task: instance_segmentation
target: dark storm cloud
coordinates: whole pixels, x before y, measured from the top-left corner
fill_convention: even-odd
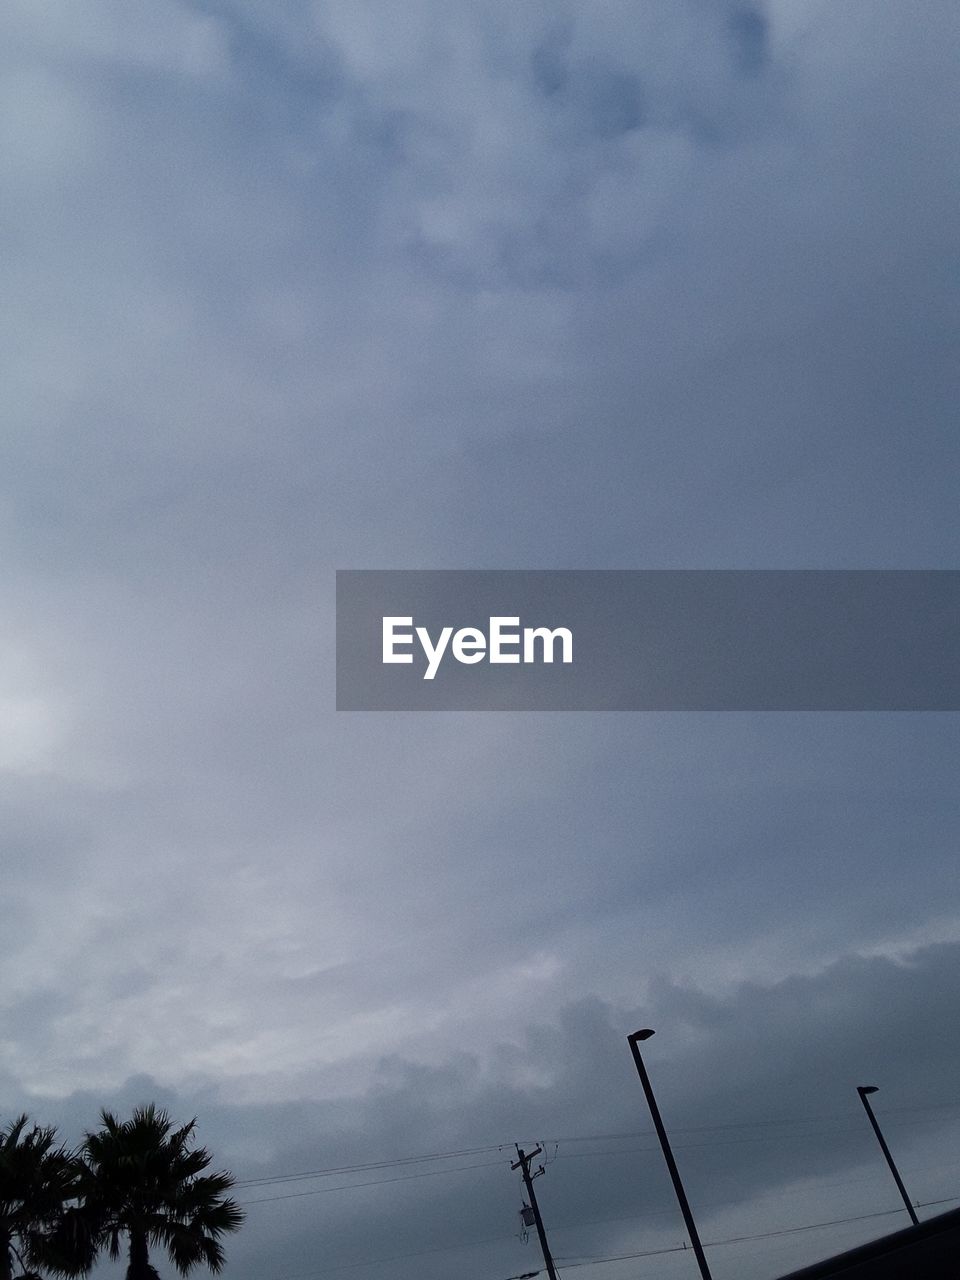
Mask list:
[[[465,1053],[438,1067],[385,1058],[364,1095],[325,1102],[301,1099],[280,1104],[225,1105],[209,1094],[164,1090],[148,1078],[130,1080],[105,1100],[121,1110],[151,1096],[178,1113],[200,1113],[203,1141],[242,1179],[237,1198],[249,1203],[249,1225],[229,1250],[236,1274],[290,1275],[396,1256],[403,1274],[442,1274],[460,1241],[481,1270],[531,1268],[514,1236],[519,1191],[509,1169],[513,1142],[543,1141],[551,1163],[538,1191],[557,1254],[612,1253],[627,1236],[635,1250],[673,1242],[678,1232],[669,1185],[627,1050],[625,1033],[652,1022],[659,1032],[644,1051],[691,1195],[710,1239],[727,1239],[737,1214],[761,1193],[788,1226],[895,1207],[895,1194],[855,1095],[856,1083],[880,1083],[877,1109],[918,1199],[960,1195],[956,1167],[950,1163],[957,1122],[954,1071],[958,1050],[957,945],[926,948],[895,960],[848,956],[815,975],[762,986],[751,982],[715,998],[677,982],[659,982],[641,1008],[620,1007],[594,998],[564,1007],[555,1021],[532,1026],[520,1044],[502,1044],[488,1067]],[[458,1151],[475,1154],[298,1181],[244,1186],[246,1180]],[[91,1124],[99,1098],[89,1092],[42,1108],[72,1136]],[[752,1275],[750,1252],[716,1252],[718,1275]],[[816,1256],[818,1237],[794,1244],[794,1262]],[[818,1197],[800,1193],[806,1179],[824,1182]]]

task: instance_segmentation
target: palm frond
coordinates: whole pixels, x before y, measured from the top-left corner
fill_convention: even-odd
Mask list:
[[[204,1173],[211,1163],[209,1151],[194,1144],[196,1119],[175,1128],[167,1112],[152,1104],[134,1109],[130,1120],[119,1120],[111,1112],[101,1111],[101,1130],[88,1134],[82,1150],[85,1167],[82,1207],[97,1220],[100,1242],[106,1245],[112,1258],[119,1256],[121,1237],[126,1236],[131,1244],[128,1280],[150,1280],[147,1247],[163,1247],[178,1271],[184,1275],[201,1263],[218,1272],[225,1261],[219,1236],[238,1230],[244,1219],[243,1211],[224,1194],[234,1185],[234,1178],[226,1172]]]

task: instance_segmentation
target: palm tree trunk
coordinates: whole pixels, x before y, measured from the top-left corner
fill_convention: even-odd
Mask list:
[[[147,1235],[145,1231],[131,1229],[129,1233],[129,1263],[126,1274],[126,1280],[152,1280],[156,1273],[149,1263]]]
[[[12,1272],[12,1259],[11,1252],[12,1240],[9,1231],[5,1230],[0,1230],[0,1280],[11,1280]]]

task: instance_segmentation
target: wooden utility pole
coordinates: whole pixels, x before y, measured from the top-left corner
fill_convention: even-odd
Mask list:
[[[542,1147],[538,1145],[534,1151],[528,1154],[517,1145],[518,1160],[510,1166],[512,1170],[520,1169],[533,1214],[546,1269],[550,1280],[557,1280],[555,1265],[549,1248],[543,1223],[533,1185],[533,1179],[543,1174],[543,1165],[531,1176],[529,1169],[530,1163],[536,1156],[542,1153]]]

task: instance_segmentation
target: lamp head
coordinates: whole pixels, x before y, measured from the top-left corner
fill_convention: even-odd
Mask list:
[[[628,1036],[628,1041],[645,1041],[655,1034],[654,1030],[650,1028],[644,1028]]]
[[[857,1086],[857,1092],[862,1096],[863,1096],[875,1093],[879,1091],[877,1086],[870,1085],[868,1086]]]

